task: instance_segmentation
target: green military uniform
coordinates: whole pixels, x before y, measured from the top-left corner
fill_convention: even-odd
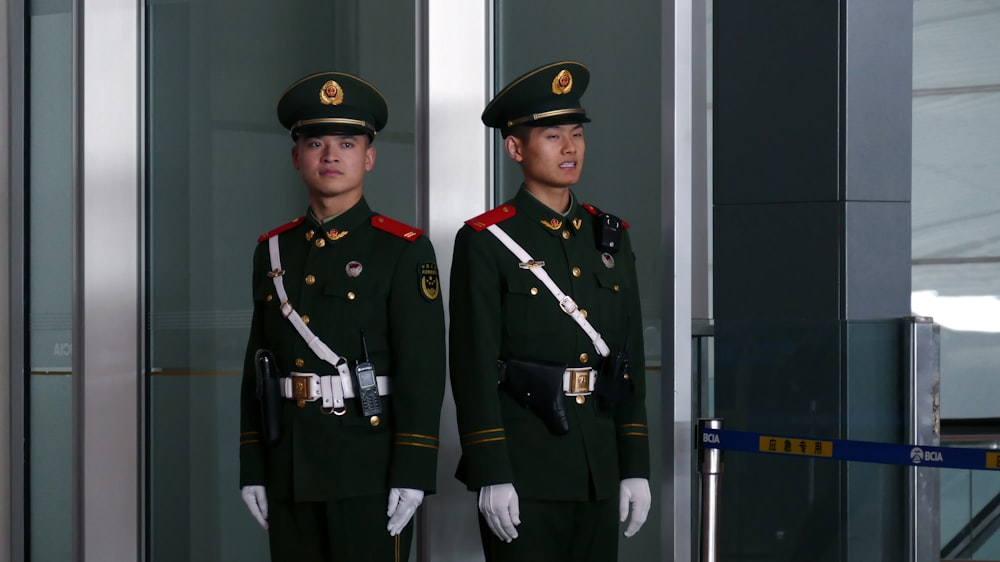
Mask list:
[[[389,488],[410,488],[434,492],[440,409],[443,392],[445,363],[443,312],[434,251],[428,238],[419,230],[372,212],[364,198],[340,215],[321,223],[311,212],[260,237],[253,259],[253,320],[246,353],[241,395],[240,486],[264,485],[271,508],[268,520],[273,560],[330,559],[308,550],[290,554],[285,545],[301,540],[302,527],[316,527],[305,534],[329,543],[315,548],[332,550],[333,560],[406,560],[411,533],[391,538],[386,530],[386,500]],[[267,443],[256,388],[255,353],[260,349],[271,350],[281,377],[295,373],[336,374],[336,369],[316,354],[286,317],[275,284],[268,243],[276,237],[280,251],[281,275],[288,302],[314,334],[352,367],[363,358],[362,335],[377,375],[389,377],[390,393],[380,397],[382,414],[362,417],[357,397],[345,400],[346,411],[324,411],[320,400],[298,403],[293,399],[280,399],[281,437],[276,443]],[[384,555],[356,551],[359,545],[372,545]],[[340,85],[347,89],[349,80],[339,77]],[[327,519],[326,527],[310,518]]]
[[[471,491],[499,483],[513,483],[521,502],[520,536],[508,545],[482,530],[487,559],[580,560],[585,555],[567,545],[547,545],[549,528],[562,512],[548,508],[561,502],[580,502],[593,505],[592,518],[614,527],[610,537],[602,530],[609,544],[585,544],[613,554],[617,543],[617,502],[620,479],[649,477],[642,328],[635,260],[626,228],[614,253],[597,248],[598,209],[578,203],[574,196],[566,214],[556,213],[522,187],[514,198],[497,208],[471,220],[457,233],[451,276],[450,303],[450,369],[463,453],[456,475]],[[550,432],[540,418],[519,404],[498,385],[498,361],[513,359],[599,369],[602,359],[587,333],[562,309],[554,296],[523,262],[485,228],[496,224],[542,266],[561,291],[572,298],[613,351],[626,346],[631,360],[632,395],[610,412],[603,411],[594,396],[563,397],[570,431],[562,436]],[[535,108],[520,114],[550,112],[558,118],[570,115],[577,122],[585,121],[585,115],[574,111],[576,100],[552,99],[550,94]],[[510,97],[522,95],[540,73],[544,90],[561,65],[516,80]],[[570,536],[587,537],[599,531],[578,524]],[[584,69],[571,65],[572,77],[586,86]],[[503,120],[497,125],[488,107],[483,119],[491,126],[511,126]],[[540,521],[527,509],[533,509],[548,521]],[[538,504],[526,509],[526,501]]]

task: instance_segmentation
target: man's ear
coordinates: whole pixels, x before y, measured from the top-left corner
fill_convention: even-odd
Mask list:
[[[298,141],[292,146],[291,153],[291,157],[293,166],[297,171],[300,168],[299,163],[299,158]]]
[[[374,146],[369,146],[366,150],[365,163],[365,171],[367,172],[372,170],[374,166],[376,159],[376,150]]]
[[[510,135],[504,138],[504,145],[507,155],[515,161],[519,163],[523,161],[524,157],[522,152],[523,148],[523,142],[514,135]]]

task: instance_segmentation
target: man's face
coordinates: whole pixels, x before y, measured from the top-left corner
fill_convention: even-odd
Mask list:
[[[375,149],[369,145],[367,136],[361,135],[335,135],[303,136],[298,139],[292,150],[292,159],[294,167],[298,170],[312,197],[329,198],[361,191],[365,174],[373,168],[375,160]]]
[[[585,149],[584,131],[582,124],[564,124],[545,127],[534,127],[529,129],[529,134],[526,141],[513,136],[508,136],[505,142],[509,156],[521,164],[526,184],[542,187],[554,187],[565,188],[578,183],[582,171]]]

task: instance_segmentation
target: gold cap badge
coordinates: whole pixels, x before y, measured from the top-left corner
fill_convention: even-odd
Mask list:
[[[330,80],[323,84],[320,93],[320,100],[323,105],[339,105],[343,102],[344,96],[343,91],[340,86],[336,81]]]
[[[571,73],[567,70],[563,69],[557,74],[552,83],[552,92],[557,95],[567,94],[567,93],[571,92],[573,84],[573,79]]]

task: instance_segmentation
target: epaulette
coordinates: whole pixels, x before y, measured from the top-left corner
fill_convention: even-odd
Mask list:
[[[516,215],[516,208],[512,205],[508,204],[504,204],[464,222],[476,231],[481,231],[494,224],[497,224]]]
[[[383,215],[376,215],[371,218],[371,225],[380,230],[384,231],[411,242],[415,241],[424,231],[421,229],[415,228],[401,222],[395,220]]]
[[[589,213],[595,216],[599,216],[603,212],[595,207],[587,203],[581,203],[581,206],[585,208]],[[628,223],[622,219],[622,225],[626,228],[630,228]]]
[[[265,233],[258,238],[258,242],[262,242],[274,236],[294,228],[303,222],[306,217],[304,215]]]

